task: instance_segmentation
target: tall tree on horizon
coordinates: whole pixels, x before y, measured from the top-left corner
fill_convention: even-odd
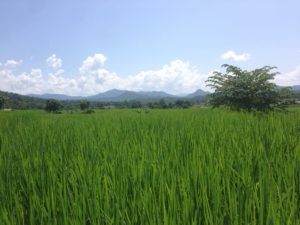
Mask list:
[[[277,107],[281,108],[284,107],[282,99],[289,95],[289,88],[278,88],[275,83],[271,82],[279,72],[275,71],[276,67],[266,66],[251,71],[243,70],[240,68],[232,65],[224,64],[225,72],[224,73],[216,71],[206,81],[208,86],[214,89],[214,93],[210,95],[209,103],[214,107],[226,106],[234,110],[245,110],[250,111],[254,110],[263,111],[268,111]]]

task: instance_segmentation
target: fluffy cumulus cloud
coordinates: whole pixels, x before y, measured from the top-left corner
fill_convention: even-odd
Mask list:
[[[88,58],[84,60],[81,67],[80,68],[80,72],[83,73],[91,71],[94,71],[102,67],[107,59],[107,57],[105,55],[98,53],[93,56],[89,56]]]
[[[102,64],[100,59],[97,54],[93,57],[88,57],[83,63],[79,70],[80,72],[80,77],[78,80],[78,86],[87,94],[93,94],[114,88],[139,91],[166,91],[175,94],[187,93],[195,90],[199,88],[205,89],[205,81],[209,75],[206,74],[200,74],[196,69],[191,67],[190,63],[180,60],[176,60],[164,65],[161,69],[157,70],[142,71],[138,74],[130,75],[127,77],[121,77],[116,74],[105,69],[102,66],[105,60],[104,60]],[[106,57],[102,57],[100,58],[106,59]]]
[[[15,74],[13,70],[5,68],[5,69],[0,70],[0,75],[1,81],[0,86],[0,90],[9,91],[19,93],[38,93],[42,92],[43,84],[42,84],[44,81],[42,77],[42,71],[39,69],[32,69],[30,72],[26,73],[24,72],[19,74]]]
[[[82,63],[76,76],[67,76],[61,66],[56,66],[53,72],[46,74],[40,69],[33,69],[28,72],[18,72],[11,66],[5,65],[0,68],[0,90],[14,92],[23,94],[36,93],[58,93],[72,95],[91,95],[106,91],[113,88],[140,91],[165,91],[174,94],[179,94],[190,93],[200,88],[204,90],[208,90],[204,83],[211,73],[201,73],[188,62],[180,60],[176,60],[164,65],[159,70],[150,70],[144,71],[124,77],[121,76],[104,68],[106,57],[102,54],[96,54],[93,56],[87,57]],[[300,65],[291,72],[281,74],[276,76],[275,82],[280,85],[291,85],[300,84]]]
[[[44,75],[41,69],[33,69],[28,72],[16,73],[13,70],[5,68],[6,69],[0,69],[0,90],[5,91],[13,92],[22,94],[41,93],[63,93],[71,95],[80,91],[76,89],[77,84],[76,80],[64,77],[64,74],[60,73],[51,73]]]
[[[56,69],[53,73],[45,74],[39,69],[34,69],[29,72],[24,72],[19,74],[10,68],[0,69],[0,77],[2,82],[0,84],[0,90],[10,91],[24,94],[33,93],[61,93],[73,95],[90,95],[105,91],[114,88],[141,91],[164,91],[175,94],[189,93],[199,88],[206,89],[205,81],[210,74],[202,74],[188,62],[180,60],[175,60],[163,66],[158,70],[154,70],[142,71],[136,74],[130,75],[126,77],[122,77],[115,73],[104,68],[104,64],[107,58],[102,54],[95,54],[94,56],[90,56],[85,59],[79,69],[78,75],[73,78],[66,76],[65,72],[60,68],[62,64],[56,62],[61,61],[54,55],[50,56],[47,61]]]
[[[197,69],[192,67],[189,62],[187,62],[180,60],[175,60],[163,66],[161,69],[153,71],[143,71],[135,75],[130,76],[124,80],[128,87],[135,90],[146,90],[148,91],[153,90],[158,91],[163,90],[173,94],[179,94],[188,93],[197,89],[201,88],[206,89],[205,85],[205,81],[208,77],[209,74],[201,74]]]
[[[48,66],[53,69],[56,70],[60,69],[62,66],[62,59],[57,57],[56,54],[53,54],[47,58],[46,61]]]
[[[246,53],[238,54],[231,50],[221,55],[222,58],[226,60],[229,60],[238,61],[236,62],[241,61],[246,61],[250,59],[251,57],[252,56],[248,53]]]

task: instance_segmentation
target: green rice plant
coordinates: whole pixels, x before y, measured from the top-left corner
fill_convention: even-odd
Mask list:
[[[235,225],[264,224],[300,224],[300,110],[294,108],[292,112],[252,113],[240,113],[206,108],[182,110],[178,109],[166,110],[154,110],[138,113],[134,110],[101,110],[89,115],[78,113],[48,114],[42,111],[24,111],[0,112],[0,224],[42,224],[152,224],[231,224]]]

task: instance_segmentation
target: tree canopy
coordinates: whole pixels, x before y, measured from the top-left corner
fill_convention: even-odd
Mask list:
[[[86,100],[81,100],[80,103],[80,108],[81,110],[85,110],[89,108],[90,104],[90,102]]]
[[[290,93],[287,88],[279,89],[276,84],[271,82],[278,73],[275,67],[265,66],[261,68],[250,71],[244,70],[238,67],[226,64],[224,63],[225,73],[215,71],[212,76],[209,77],[207,81],[207,85],[214,89],[214,93],[211,94],[209,102],[213,107],[226,106],[235,110],[245,110],[250,111],[254,110],[265,111],[271,110],[275,107],[282,107],[282,98],[283,98]]]
[[[1,95],[0,97],[0,108],[1,110],[4,106],[4,102],[5,102],[3,97]]]
[[[57,112],[62,108],[62,104],[58,101],[53,99],[48,100],[46,101],[46,105],[45,110],[48,112]]]

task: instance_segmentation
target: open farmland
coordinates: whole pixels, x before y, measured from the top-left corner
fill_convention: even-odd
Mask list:
[[[87,224],[234,224],[238,225],[247,224],[300,224],[300,110],[295,108],[292,112],[254,113],[241,113],[208,109],[189,109],[187,110],[152,110],[148,113],[131,110],[102,110],[90,115],[78,114],[48,114],[42,111],[24,111],[0,112],[0,224]]]

